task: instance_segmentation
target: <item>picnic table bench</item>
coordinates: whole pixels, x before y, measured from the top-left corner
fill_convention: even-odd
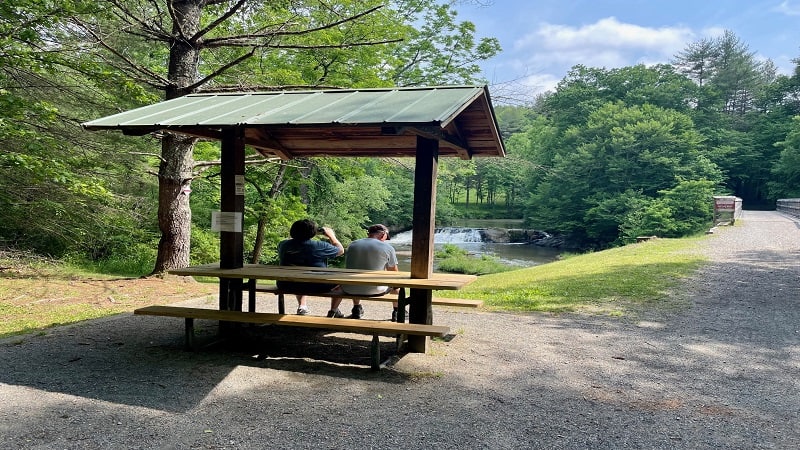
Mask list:
[[[358,320],[349,319],[267,313],[232,311],[202,308],[154,305],[136,309],[134,313],[138,315],[148,315],[185,318],[185,336],[187,349],[194,349],[194,320],[198,319],[259,324],[266,324],[327,329],[337,331],[372,335],[372,341],[370,346],[371,368],[375,370],[379,369],[381,364],[379,340],[380,335],[390,336],[395,335],[414,335],[434,337],[445,337],[449,332],[449,327],[441,326],[388,322],[362,319]]]
[[[134,314],[185,318],[186,347],[193,348],[194,319],[217,320],[221,322],[253,323],[329,329],[339,331],[372,335],[371,364],[373,369],[380,369],[378,336],[397,336],[398,349],[406,336],[422,336],[426,339],[438,336],[445,336],[449,331],[448,327],[439,325],[368,320],[362,319],[357,320],[295,315],[256,312],[254,294],[257,287],[256,281],[265,279],[334,284],[385,286],[425,290],[459,289],[478,278],[470,275],[435,273],[428,278],[412,278],[408,272],[385,271],[370,271],[349,269],[248,264],[240,268],[222,269],[216,263],[169,271],[174,275],[217,277],[221,279],[248,279],[247,285],[253,299],[248,306],[249,310],[189,308],[178,306],[149,306],[135,310]]]
[[[397,322],[405,322],[405,306],[407,305],[405,292],[405,288],[399,288],[399,293],[390,293],[372,296],[349,294],[339,290],[324,292],[318,292],[306,293],[282,290],[274,285],[256,284],[254,280],[250,280],[245,287],[249,293],[248,309],[255,312],[256,297],[255,293],[263,293],[275,295],[277,298],[278,312],[285,315],[285,295],[303,295],[311,297],[316,297],[331,298],[336,297],[344,299],[364,301],[398,302],[398,315]],[[454,298],[432,297],[432,304],[440,306],[461,307],[477,308],[483,305],[483,300],[478,300]]]

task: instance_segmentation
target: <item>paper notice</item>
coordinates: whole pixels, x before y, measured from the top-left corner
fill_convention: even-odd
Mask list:
[[[212,231],[223,232],[242,232],[242,214],[238,212],[230,212],[212,211]]]

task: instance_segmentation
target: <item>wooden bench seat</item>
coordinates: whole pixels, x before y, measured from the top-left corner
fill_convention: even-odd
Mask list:
[[[345,299],[367,301],[398,302],[400,295],[390,293],[380,296],[367,296],[348,294],[338,291],[314,293],[303,294],[303,293],[298,294],[313,297],[326,297],[324,298],[338,297]],[[278,296],[278,307],[279,313],[285,313],[284,295],[294,295],[297,293],[284,291],[279,289],[274,285],[256,284],[254,289],[250,293],[250,301],[249,306],[250,310],[255,310],[255,292],[271,294]],[[434,297],[432,300],[432,305],[458,307],[468,307],[475,308],[480,307],[484,304],[482,300]],[[249,290],[248,284],[244,284],[244,288]]]
[[[325,329],[337,331],[372,335],[371,352],[371,358],[372,368],[376,370],[380,369],[380,353],[378,336],[418,335],[416,336],[444,337],[449,332],[449,328],[445,326],[401,323],[360,319],[341,319],[324,317],[220,310],[213,309],[159,305],[154,305],[135,309],[133,314],[184,318],[186,327],[185,333],[186,339],[186,345],[188,349],[194,349],[194,319],[261,324],[267,324]]]

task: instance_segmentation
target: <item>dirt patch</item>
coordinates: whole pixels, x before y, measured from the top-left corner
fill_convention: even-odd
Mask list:
[[[179,277],[170,276],[163,278],[156,277],[128,279],[67,280],[52,278],[8,278],[0,280],[0,301],[15,305],[28,305],[45,304],[62,306],[71,305],[88,304],[111,309],[132,308],[152,304],[165,304],[218,293],[218,288],[216,284],[198,282],[188,277]]]

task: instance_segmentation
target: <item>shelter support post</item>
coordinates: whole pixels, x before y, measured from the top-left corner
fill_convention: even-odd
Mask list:
[[[243,232],[244,197],[245,147],[244,130],[239,127],[222,129],[221,150],[221,197],[220,214],[218,218],[220,229],[220,267],[226,269],[243,268],[244,253]],[[242,310],[242,294],[243,280],[239,278],[220,278],[219,306],[221,310]],[[220,331],[224,332],[228,326],[224,323],[220,323]]]
[[[436,181],[438,170],[438,163],[439,141],[418,136],[417,141],[413,215],[412,224],[413,229],[411,266],[410,270],[411,278],[429,278],[433,271],[434,236],[435,226],[436,191]],[[432,324],[432,290],[411,289],[409,299],[409,323]],[[409,336],[408,349],[413,352],[427,352],[429,345],[429,338],[425,336]]]

